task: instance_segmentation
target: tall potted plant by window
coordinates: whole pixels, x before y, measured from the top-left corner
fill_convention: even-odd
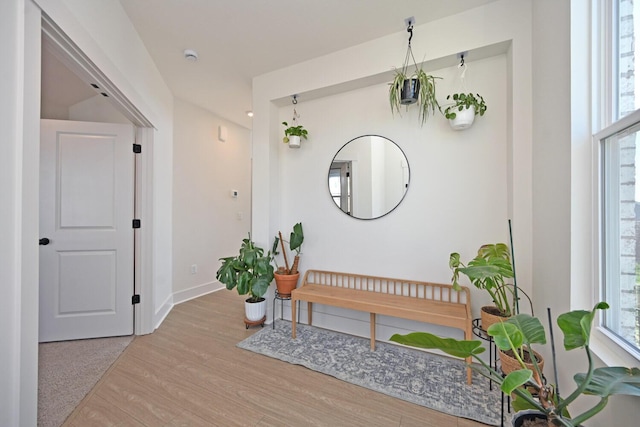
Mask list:
[[[235,288],[240,295],[250,295],[245,301],[245,323],[247,327],[251,324],[265,323],[266,315],[266,301],[264,296],[274,277],[274,269],[270,262],[269,256],[264,254],[264,250],[256,245],[251,239],[250,233],[249,237],[243,240],[237,256],[221,258],[222,264],[216,274],[216,278],[230,290]]]

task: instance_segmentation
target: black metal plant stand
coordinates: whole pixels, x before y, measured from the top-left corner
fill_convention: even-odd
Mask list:
[[[272,310],[273,316],[272,329],[275,329],[275,314],[276,300],[280,301],[281,309],[281,314],[280,319],[283,319],[283,311],[284,301],[291,301],[291,294],[281,294],[275,289],[275,294],[273,302],[273,312]],[[299,301],[297,301],[298,307],[297,314],[298,320],[297,318],[299,324],[300,313],[299,306]]]

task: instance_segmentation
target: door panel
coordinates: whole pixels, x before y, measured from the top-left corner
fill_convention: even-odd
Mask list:
[[[132,125],[42,120],[41,133],[40,237],[50,239],[49,245],[40,246],[40,342],[133,334],[133,308],[130,301],[133,291],[133,231],[131,222],[134,214],[134,156],[132,149],[134,130]]]

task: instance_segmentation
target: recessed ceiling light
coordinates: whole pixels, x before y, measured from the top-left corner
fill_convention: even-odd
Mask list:
[[[184,57],[189,61],[190,61],[194,62],[198,60],[198,55],[196,51],[191,49],[188,49],[184,50]]]
[[[251,111],[246,111],[247,116],[249,117],[253,117],[253,112]]]

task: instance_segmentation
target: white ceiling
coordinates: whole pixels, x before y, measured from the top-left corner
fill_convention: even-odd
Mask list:
[[[496,0],[119,0],[174,95],[244,127],[251,128],[251,120],[245,112],[252,109],[251,85],[253,77],[387,35],[406,30],[404,19],[413,16],[419,25],[489,3]],[[200,59],[196,62],[185,61],[183,52],[186,48],[196,50]]]

